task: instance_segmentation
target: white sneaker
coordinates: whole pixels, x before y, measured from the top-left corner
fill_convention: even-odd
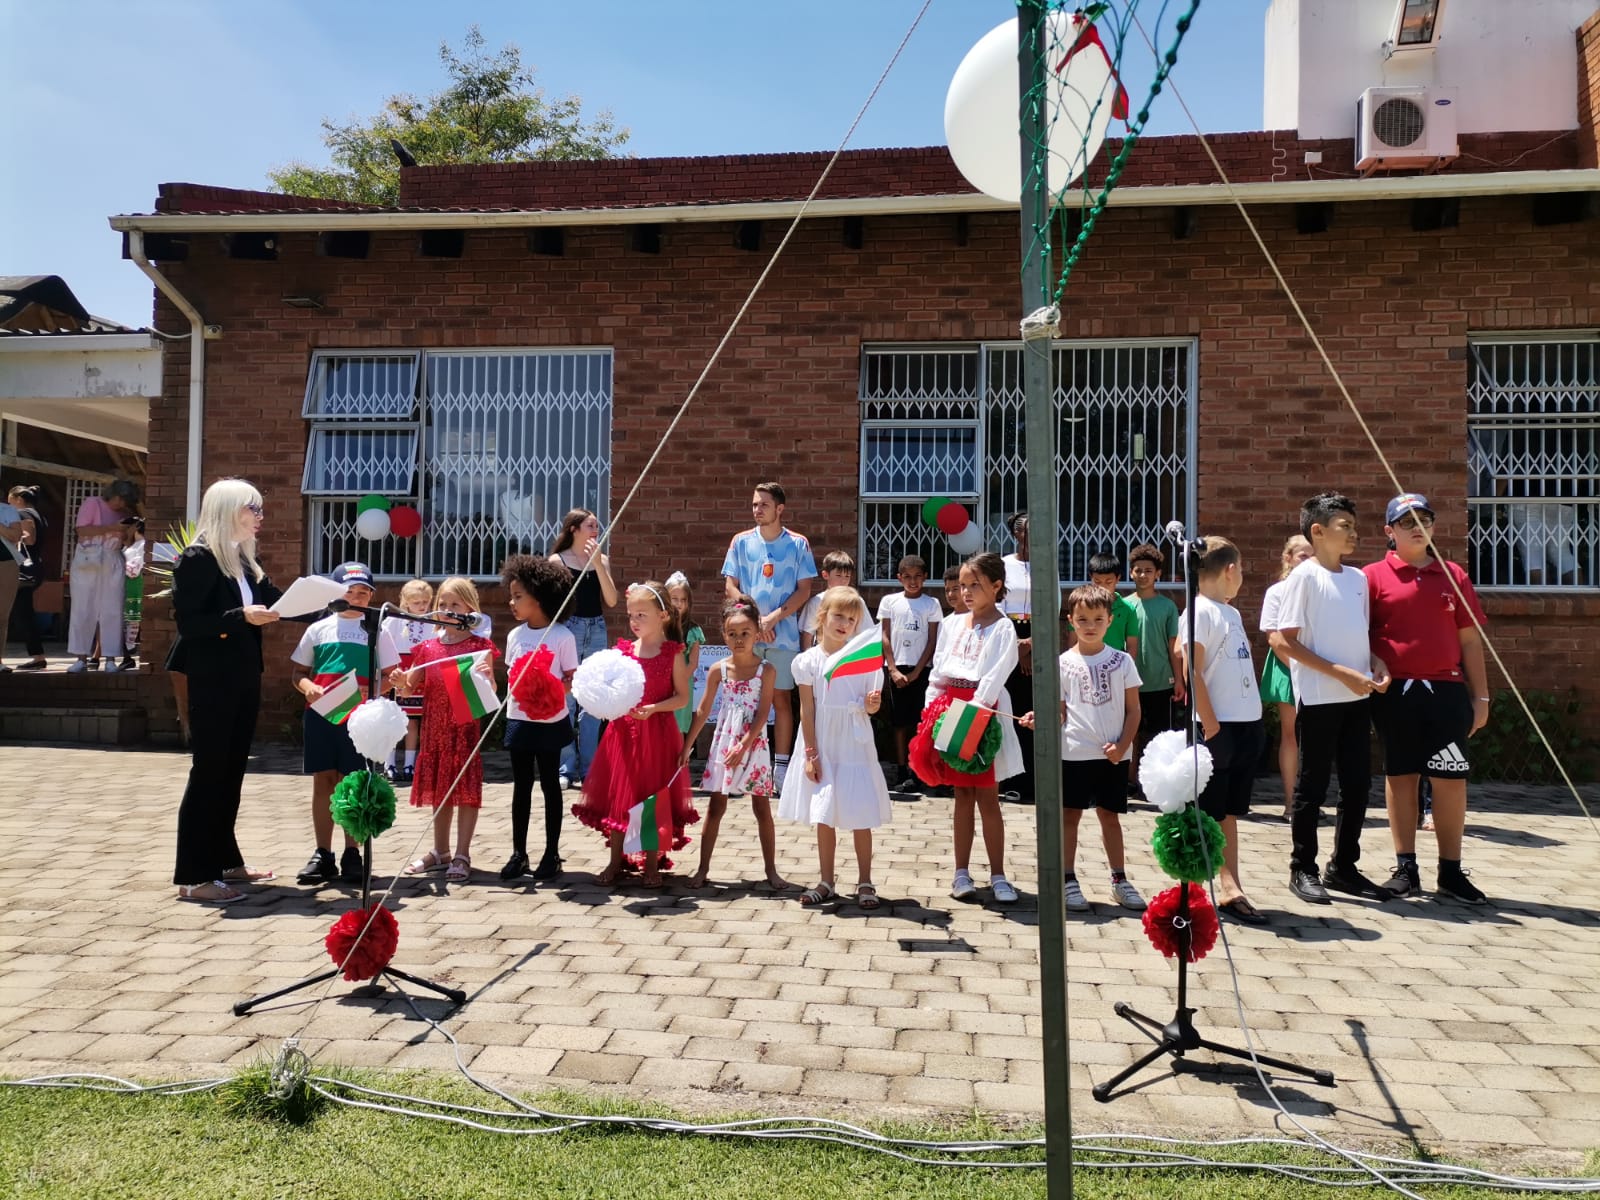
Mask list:
[[[1082,892],[1079,883],[1076,879],[1064,881],[1065,906],[1068,911],[1077,912],[1087,912],[1091,910],[1091,906]]]
[[[991,876],[990,883],[994,899],[997,903],[1010,904],[1017,902],[1019,895],[1016,889],[1004,876]]]
[[[976,887],[969,872],[965,871],[956,871],[950,893],[952,898],[960,900],[971,899],[976,893]]]
[[[1115,898],[1122,907],[1135,911],[1144,911],[1147,907],[1146,902],[1131,882],[1125,877],[1119,880],[1112,880],[1112,891]]]
[[[571,786],[569,778],[565,772],[559,774],[559,786],[562,791],[569,790]]]
[[[774,781],[775,791],[780,792],[783,790],[784,784],[789,763],[785,762],[777,762],[774,767]]]

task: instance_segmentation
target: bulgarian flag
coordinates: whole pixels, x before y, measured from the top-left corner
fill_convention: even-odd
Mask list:
[[[486,661],[491,651],[486,650],[441,661],[430,665],[440,668],[444,686],[450,701],[453,718],[458,724],[473,721],[499,709],[502,704],[492,677],[477,670],[479,663]]]
[[[830,681],[854,676],[869,674],[883,669],[883,643],[881,626],[875,623],[871,627],[859,633],[829,659],[823,676]]]
[[[641,854],[649,852],[659,852],[663,850],[663,839],[658,821],[658,813],[666,804],[658,791],[629,809],[629,819],[623,842],[624,854]]]
[[[971,759],[977,752],[994,713],[990,710],[964,699],[954,699],[941,718],[935,742],[936,750],[954,753],[964,759]]]
[[[311,709],[335,725],[343,725],[363,699],[356,671],[351,670],[326,686],[322,695],[310,704]]]

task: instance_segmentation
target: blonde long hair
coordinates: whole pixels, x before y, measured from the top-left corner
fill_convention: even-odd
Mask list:
[[[257,560],[255,538],[235,542],[239,513],[249,505],[259,506],[263,503],[261,493],[247,481],[235,478],[216,480],[204,493],[196,523],[196,542],[204,545],[210,551],[225,575],[235,579],[242,579],[247,568],[255,581],[260,581],[265,575]]]

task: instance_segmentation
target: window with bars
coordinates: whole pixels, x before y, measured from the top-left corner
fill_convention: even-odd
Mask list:
[[[1009,515],[1026,508],[1026,446],[1020,345],[888,346],[865,348],[862,367],[861,534],[860,578],[864,584],[892,584],[898,558],[911,552],[927,559],[934,579],[958,559],[945,537],[921,521],[921,504],[933,494],[967,503],[990,548],[1005,553],[1013,547],[1004,523]],[[1087,558],[1102,551],[1121,555],[1143,541],[1160,541],[1167,521],[1187,521],[1193,507],[1195,352],[1191,339],[1133,342],[1057,342],[1053,354],[1053,401],[1057,419],[1058,543],[1059,577],[1064,586],[1087,581]]]
[[[1478,337],[1469,340],[1468,369],[1469,550],[1471,574],[1479,587],[1563,589],[1600,587],[1600,334],[1592,332]]]
[[[317,352],[311,365],[304,410],[310,429],[302,491],[311,499],[310,569],[321,572],[353,557],[366,561],[380,578],[495,577],[507,554],[546,551],[568,509],[582,507],[608,517],[612,397],[612,353],[606,349],[353,353]],[[369,492],[418,507],[423,516],[423,532],[415,538],[362,539],[356,531],[357,502]]]

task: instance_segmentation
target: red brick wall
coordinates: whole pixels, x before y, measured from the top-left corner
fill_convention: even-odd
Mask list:
[[[1578,112],[1580,128],[1578,132],[1579,166],[1592,169],[1600,165],[1600,11],[1582,25],[1577,32],[1578,52]]]
[[[299,415],[310,352],[317,347],[612,346],[616,349],[613,512],[766,259],[736,249],[730,225],[668,225],[659,256],[633,253],[621,228],[569,228],[564,258],[534,256],[518,231],[470,233],[461,260],[420,260],[411,233],[377,233],[366,262],[319,258],[313,234],[284,234],[278,262],[229,262],[210,238],[194,237],[189,261],[170,265],[172,279],[225,334],[209,344],[205,479],[236,472],[258,483],[268,503],[264,559],[275,578],[289,580],[304,563],[303,505],[298,494],[307,431]],[[857,376],[862,342],[1014,339],[1019,306],[1014,218],[974,214],[967,246],[956,245],[954,217],[868,218],[863,250],[846,250],[837,218],[803,227],[615,534],[614,555],[620,581],[687,571],[707,612],[728,537],[747,523],[750,483],[773,476],[790,488],[790,522],[822,550],[856,546]],[[1325,486],[1346,489],[1361,506],[1363,560],[1380,552],[1382,503],[1393,490],[1234,212],[1204,208],[1192,239],[1175,242],[1166,210],[1111,210],[1065,295],[1064,337],[1112,338],[1184,335],[1199,338],[1201,524],[1240,542],[1251,572],[1242,606],[1251,625],[1302,497]],[[1404,484],[1434,498],[1444,547],[1462,557],[1465,519],[1465,339],[1469,330],[1580,328],[1600,325],[1596,241],[1589,226],[1532,227],[1527,199],[1463,199],[1459,228],[1413,234],[1404,202],[1339,206],[1326,234],[1298,236],[1291,207],[1257,210],[1261,229]],[[1591,705],[1600,704],[1600,669],[1593,638],[1600,599],[1548,596],[1489,600],[1494,632],[1519,680],[1530,686],[1580,686]],[[165,398],[152,408],[149,505],[157,527],[182,515],[188,348],[168,345]],[[265,733],[295,717],[286,661],[298,626],[269,631]],[[287,308],[280,297],[310,291],[325,296],[324,310]],[[183,328],[165,300],[156,309],[160,329]],[[150,621],[152,652],[171,635],[167,622]]]

